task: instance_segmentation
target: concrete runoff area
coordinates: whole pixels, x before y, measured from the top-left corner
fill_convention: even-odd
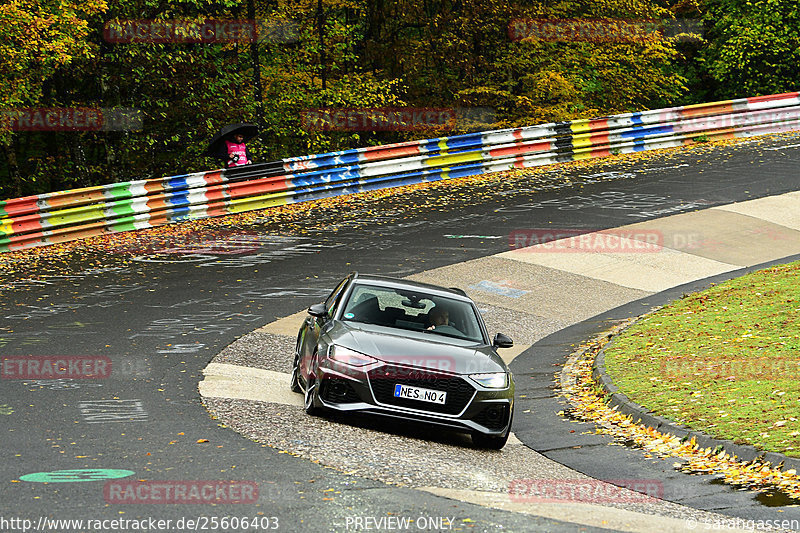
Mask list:
[[[547,325],[536,335],[527,335],[526,341],[504,356],[508,362],[551,331],[554,323],[565,328],[620,306],[684,284],[800,253],[800,193],[792,193],[735,203],[624,226],[613,230],[625,243],[616,242],[620,251],[613,251],[607,246],[591,251],[591,239],[567,239],[559,244],[543,243],[435,269],[410,276],[412,280],[463,288],[479,305],[524,314]],[[652,530],[653,519],[658,519],[659,531],[681,531],[693,529],[675,510],[662,514],[665,503],[640,512],[598,505],[560,503],[552,506],[511,501],[507,493],[454,489],[452,482],[436,486],[416,484],[416,488],[438,495],[495,508],[547,517],[554,516],[563,521],[631,532]],[[205,398],[256,400],[285,405],[300,406],[302,397],[288,393],[288,374],[263,370],[259,371],[211,362],[199,387]],[[285,336],[290,347],[306,312],[302,311],[264,326],[259,331]],[[508,324],[499,320],[502,314],[486,313],[490,333],[508,330]],[[637,245],[636,241],[652,246],[654,234],[660,239],[658,250]],[[527,454],[537,461],[547,460],[532,449]],[[512,449],[519,446],[513,436],[509,444]],[[599,235],[594,242],[604,242],[605,237]]]

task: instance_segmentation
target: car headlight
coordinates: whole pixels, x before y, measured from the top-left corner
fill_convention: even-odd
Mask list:
[[[377,360],[365,354],[337,345],[333,345],[329,348],[328,357],[333,360],[346,365],[356,367],[362,367],[377,362]]]
[[[487,388],[506,388],[508,385],[508,374],[504,372],[498,372],[496,373],[486,373],[474,374],[468,375],[471,379],[480,385]]]

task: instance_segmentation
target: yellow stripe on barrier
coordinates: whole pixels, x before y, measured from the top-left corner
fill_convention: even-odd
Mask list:
[[[280,206],[288,204],[289,194],[283,192],[259,196],[236,199],[231,200],[229,205],[227,211],[231,213],[239,213],[254,210]]]
[[[12,227],[14,219],[6,218],[2,218],[4,219],[0,219],[0,233],[4,235],[9,235],[13,234],[13,229]]]
[[[582,119],[574,121],[570,124],[570,128],[573,134],[578,134],[590,131],[590,121],[585,119]]]
[[[42,217],[42,227],[53,226],[64,226],[84,222],[105,219],[105,205],[90,205],[55,211],[48,213]]]
[[[580,148],[587,147],[592,145],[592,139],[590,134],[584,134],[574,136],[572,139],[573,148]]]
[[[468,152],[431,157],[423,161],[426,166],[437,167],[446,166],[450,166],[455,164],[480,161],[483,159],[482,153],[479,151],[474,151],[472,152]]]

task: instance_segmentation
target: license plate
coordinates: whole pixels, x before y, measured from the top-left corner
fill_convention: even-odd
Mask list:
[[[394,390],[394,397],[403,398],[438,404],[445,404],[446,400],[446,392],[433,390],[422,388],[409,386],[400,384],[396,384]]]

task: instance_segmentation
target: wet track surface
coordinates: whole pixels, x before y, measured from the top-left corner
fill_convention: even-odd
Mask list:
[[[213,244],[134,250],[104,250],[76,258],[68,271],[35,270],[0,276],[0,354],[4,356],[89,356],[111,361],[113,372],[105,379],[3,379],[0,383],[0,418],[3,435],[0,494],[0,515],[38,521],[41,516],[57,519],[170,519],[234,516],[277,517],[281,531],[346,531],[355,516],[455,517],[454,528],[481,531],[587,531],[587,527],[479,507],[337,472],[248,440],[216,423],[201,405],[196,385],[211,358],[239,337],[279,317],[290,315],[320,300],[349,270],[403,276],[508,250],[511,232],[536,228],[602,229],[695,209],[797,190],[800,153],[797,148],[771,149],[796,143],[778,139],[733,147],[706,148],[636,161],[563,168],[532,180],[472,189],[442,187],[386,198],[343,211],[320,209],[285,227],[268,221],[216,231]],[[130,505],[109,502],[104,471],[63,476],[59,483],[20,480],[25,474],[79,469],[122,469],[134,472],[131,480],[244,480],[259,485],[255,503],[206,505]],[[423,198],[433,207],[419,209]]]

